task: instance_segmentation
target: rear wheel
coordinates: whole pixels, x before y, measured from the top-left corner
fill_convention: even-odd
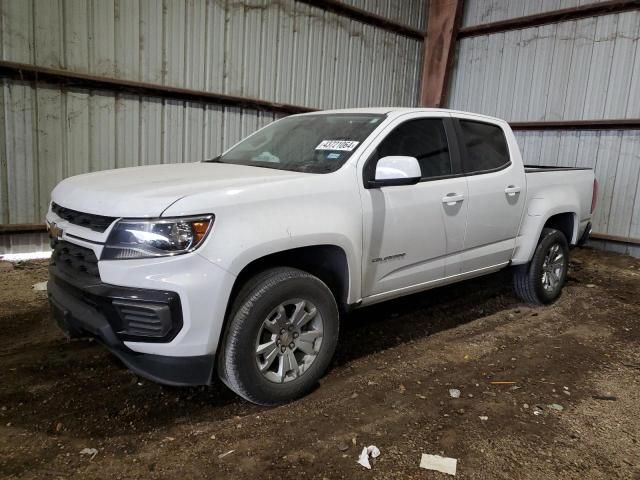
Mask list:
[[[328,367],[333,356],[338,339],[339,317],[336,302],[329,288],[318,278],[303,271],[290,268],[279,268],[266,271],[249,281],[239,294],[233,308],[218,365],[221,378],[237,394],[254,403],[265,405],[273,405],[287,402],[303,396],[312,389]]]
[[[568,258],[569,252],[567,240],[563,233],[556,229],[544,228],[540,240],[530,264],[515,267],[514,272],[514,287],[517,295],[526,302],[536,304],[547,304],[556,300],[560,295],[566,280],[568,269]]]

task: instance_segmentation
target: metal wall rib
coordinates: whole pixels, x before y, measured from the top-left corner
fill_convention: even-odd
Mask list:
[[[337,108],[361,106],[415,106],[417,102],[423,42],[291,0],[0,0],[0,56],[4,60],[152,83],[245,96],[317,108]],[[273,113],[98,91],[92,91],[4,79],[0,85],[0,223],[42,223],[51,189],[60,179],[83,172],[145,164],[196,161],[213,155],[275,118]],[[390,1],[374,12],[401,21],[424,15],[424,2],[415,0],[410,9],[393,9]]]
[[[458,43],[457,59],[452,73],[448,105],[453,108],[497,116],[512,121],[588,120],[640,118],[640,11],[628,12],[462,39]],[[516,132],[526,162],[530,164],[580,166],[592,166],[600,183],[598,206],[594,224],[594,232],[640,239],[640,131],[520,131]],[[465,1],[465,16],[471,24],[498,20],[534,13],[544,4],[545,10],[575,6],[576,2],[515,2],[504,0],[493,0],[489,2]],[[610,244],[607,248],[640,255],[640,248]],[[491,11],[491,18],[486,18],[487,11]]]

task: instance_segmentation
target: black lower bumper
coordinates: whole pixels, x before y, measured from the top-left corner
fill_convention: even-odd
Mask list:
[[[103,344],[131,370],[143,377],[162,384],[177,386],[204,385],[210,384],[214,365],[213,355],[185,357],[173,357],[135,352],[130,349],[124,344],[124,340],[158,343],[174,336],[176,326],[182,327],[182,318],[176,319],[174,313],[169,336],[164,337],[152,336],[148,338],[141,336],[133,336],[124,328],[122,318],[123,312],[117,309],[124,303],[129,308],[135,308],[132,298],[146,308],[150,304],[157,309],[161,309],[163,299],[173,298],[174,293],[119,287],[102,283],[98,280],[79,282],[51,266],[48,285],[48,295],[54,318],[62,330],[70,337],[93,337]],[[180,305],[168,301],[167,308],[175,313],[176,308],[180,309]]]

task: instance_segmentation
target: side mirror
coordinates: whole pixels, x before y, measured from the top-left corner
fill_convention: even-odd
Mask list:
[[[389,186],[412,185],[418,183],[421,178],[421,170],[418,162],[415,157],[405,156],[387,156],[378,160],[375,173],[375,179],[368,181],[367,188],[377,188]]]

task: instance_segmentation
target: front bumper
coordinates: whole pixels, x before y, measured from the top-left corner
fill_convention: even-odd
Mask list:
[[[104,283],[98,279],[76,278],[52,265],[49,272],[48,294],[53,314],[60,327],[71,337],[94,337],[103,344],[130,369],[141,376],[159,383],[178,386],[210,384],[214,365],[214,355],[180,356],[170,356],[136,352],[127,347],[125,341],[142,341],[150,343],[170,342],[183,327],[180,299],[174,292],[116,286]],[[151,327],[140,320],[145,318],[145,310],[147,317],[156,315]]]

